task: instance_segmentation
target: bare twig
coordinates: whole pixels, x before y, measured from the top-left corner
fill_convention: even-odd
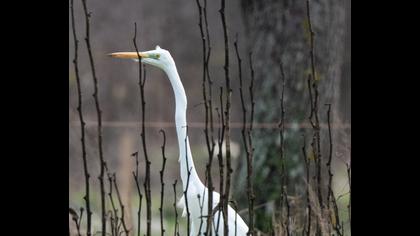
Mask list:
[[[175,215],[175,223],[174,236],[179,236],[179,227],[178,218],[177,205],[176,188],[177,180],[175,180],[173,184],[174,198],[174,203],[173,203]]]
[[[238,212],[237,214],[238,209],[237,204],[235,201],[231,200],[232,201],[228,201],[231,203],[232,207],[233,208],[235,212],[234,229],[234,235],[237,236],[237,218]]]
[[[249,151],[249,155],[247,159],[247,187],[249,207],[249,216],[250,220],[249,225],[249,235],[255,235],[254,222],[254,205],[255,197],[253,187],[253,180],[252,182],[253,174],[253,157],[254,149],[252,139],[252,135],[253,127],[255,102],[254,99],[254,72],[252,60],[252,54],[250,51],[249,56],[249,60],[251,75],[251,79],[249,89],[251,104],[250,122],[249,129],[247,135],[248,135]]]
[[[280,202],[281,206],[284,200],[286,206],[286,220],[285,224],[286,234],[289,236],[290,234],[290,206],[288,198],[287,189],[288,185],[287,176],[287,171],[285,167],[285,154],[284,156],[285,148],[284,135],[285,127],[284,129],[285,117],[284,99],[285,87],[285,76],[282,62],[280,59],[280,69],[282,80],[282,87],[280,100],[281,110],[279,125],[280,143],[280,149],[281,173],[282,171],[281,178],[281,187]]]
[[[139,163],[138,156],[138,152],[136,152],[131,155],[134,157],[135,157],[136,165],[136,170],[132,172],[135,182],[138,195],[139,195],[139,205],[137,213],[137,236],[140,236],[141,223],[140,214],[141,216],[142,198],[143,196],[141,192],[138,170]]]
[[[350,227],[351,225],[351,161],[350,164],[346,164],[347,174],[349,185],[349,202],[347,208],[348,206],[348,211],[349,219]],[[350,233],[351,231],[351,226],[350,228]]]
[[[161,189],[161,196],[159,212],[160,210],[161,231],[161,235],[163,236],[165,231],[163,223],[163,208],[164,190],[164,185],[165,187],[164,178],[164,174],[166,162],[167,159],[165,155],[165,153],[166,137],[165,132],[162,128],[160,131],[162,133],[163,137],[163,143],[161,147],[162,153],[163,162],[162,163],[162,168],[159,173],[160,173]]]
[[[69,208],[69,212],[72,216],[72,220],[75,222],[78,236],[81,236],[80,229],[81,222],[83,215],[84,208],[80,208],[80,218],[79,216],[75,210],[71,208]]]
[[[340,224],[338,208],[337,204],[337,200],[334,195],[332,187],[333,174],[331,169],[332,157],[332,152],[333,146],[332,139],[332,135],[330,123],[331,104],[324,104],[329,107],[328,108],[327,113],[328,128],[329,140],[329,154],[328,161],[326,164],[328,171],[328,177],[329,175],[327,188],[328,190],[327,199],[327,203],[328,209],[330,213],[335,213],[333,214],[335,215],[330,217],[331,224],[334,229],[338,235],[342,235],[341,228],[342,230],[343,225]],[[333,206],[333,209],[331,209],[331,202]]]
[[[137,26],[134,22],[135,25],[133,41],[134,46],[138,56],[139,64],[139,83],[140,91],[141,113],[141,138],[144,156],[146,164],[145,168],[146,176],[143,184],[145,189],[146,203],[147,228],[147,236],[151,236],[151,201],[150,178],[150,167],[151,163],[148,157],[147,150],[144,121],[145,121],[145,104],[146,106],[144,95],[144,89],[146,78],[146,73],[144,67],[143,70],[144,74],[142,79],[142,69],[141,60],[138,49],[136,41],[137,31]]]
[[[303,157],[305,165],[306,173],[306,199],[307,211],[306,213],[307,217],[305,223],[305,224],[307,228],[303,231],[306,231],[306,235],[309,236],[311,235],[311,226],[312,222],[311,221],[312,213],[312,209],[309,192],[310,184],[310,161],[307,156],[306,152],[306,139],[304,135],[303,137],[303,144],[302,149]]]
[[[210,37],[208,28],[207,13],[207,0],[204,0],[204,6],[200,5],[200,0],[196,0],[197,5],[199,14],[199,24],[200,34],[202,39],[203,59],[203,80],[202,84],[203,96],[205,108],[205,126],[204,130],[206,141],[207,148],[209,156],[209,160],[206,166],[206,181],[209,192],[208,201],[208,215],[211,216],[212,214],[213,190],[213,183],[211,173],[215,144],[213,136],[213,127],[212,94],[212,84],[208,67],[210,56],[211,47],[210,46]],[[206,231],[206,235],[210,236],[212,233],[211,229],[212,221],[212,217],[207,217]],[[203,22],[204,17],[206,36],[204,35]],[[207,90],[206,87],[206,81],[207,83]],[[206,95],[208,90],[208,96]]]
[[[320,134],[320,130],[318,110],[319,93],[318,88],[318,79],[316,76],[315,63],[314,44],[314,40],[315,34],[312,28],[312,24],[310,14],[310,5],[309,0],[306,0],[306,10],[309,29],[310,35],[310,51],[311,71],[311,75],[308,80],[308,84],[309,88],[311,103],[311,108],[310,121],[313,126],[314,133],[312,145],[313,150],[316,163],[317,190],[319,203],[322,210],[324,207],[322,192],[322,166]],[[312,95],[310,86],[311,88],[312,86],[314,94]]]
[[[249,230],[247,235],[254,235],[253,208],[254,196],[253,192],[252,179],[252,166],[253,152],[251,132],[252,130],[252,121],[251,122],[251,126],[248,131],[246,126],[247,122],[247,111],[244,98],[242,72],[242,61],[239,54],[238,45],[238,39],[236,34],[236,39],[234,45],[238,63],[239,79],[239,91],[241,103],[243,118],[243,123],[241,132],[247,159],[247,189],[249,216]],[[252,66],[252,55],[250,52],[249,56],[251,71],[251,87],[253,84],[254,74]],[[253,91],[252,86],[249,91],[251,95],[251,102],[254,103],[253,98]],[[251,121],[253,118],[253,106],[252,104],[251,113]]]
[[[71,0],[70,4],[71,12],[71,16],[72,28],[74,43],[74,59],[73,61],[76,79],[78,98],[78,105],[77,110],[79,115],[81,132],[81,139],[82,155],[83,167],[85,182],[85,195],[83,198],[85,202],[86,209],[87,215],[87,222],[86,235],[89,236],[91,235],[91,218],[92,214],[90,206],[90,190],[89,181],[90,175],[88,171],[87,161],[86,154],[85,131],[85,123],[83,115],[82,100],[82,95],[80,78],[78,64],[78,41],[76,31],[75,21],[74,14],[74,0]]]
[[[332,134],[330,124],[330,120],[331,104],[326,104],[324,105],[328,106],[327,115],[328,126],[329,142],[329,153],[328,160],[326,164],[328,171],[329,178],[328,179],[328,187],[327,202],[329,208],[330,206],[330,198],[333,197],[332,184],[333,174],[331,169],[332,155],[333,144],[332,141]]]
[[[226,98],[225,119],[225,138],[226,160],[226,169],[227,167],[226,176],[226,180],[225,189],[223,195],[223,203],[222,207],[224,220],[224,235],[227,236],[229,231],[228,218],[228,205],[230,189],[231,179],[231,175],[233,171],[231,164],[230,136],[230,123],[231,97],[232,91],[230,83],[229,68],[229,42],[227,28],[226,24],[225,7],[225,0],[221,0],[221,7],[219,11],[221,18],[224,36],[225,59],[225,63],[224,67],[226,88],[225,94]]]
[[[108,195],[111,205],[112,211],[110,211],[110,217],[111,231],[111,235],[116,236],[118,235],[118,225],[119,223],[118,210],[115,204],[113,197],[113,176],[109,173],[107,172],[108,179],[109,185],[109,190]]]
[[[201,231],[203,223],[203,208],[205,196],[203,196],[203,201],[201,201],[201,197],[199,193],[197,196],[200,210],[200,223],[197,236],[200,236],[201,235]],[[204,192],[203,194],[205,194]]]
[[[217,107],[216,110],[218,116],[218,120],[221,125],[219,126],[218,133],[218,156],[217,154],[218,159],[220,176],[219,184],[220,194],[220,199],[219,204],[223,209],[224,201],[225,201],[224,194],[224,171],[223,154],[222,147],[225,135],[225,125],[224,116],[223,91],[223,87],[220,87],[220,92],[219,96],[220,102],[220,106],[221,112]],[[222,214],[222,211],[218,211],[218,217],[216,229],[216,236],[218,233],[219,226],[220,220],[220,214]]]
[[[121,211],[121,222],[123,227],[124,233],[125,231],[126,236],[129,236],[129,231],[126,224],[125,219],[125,208],[123,203],[121,197],[117,183],[116,176],[115,172],[113,175],[113,183],[116,191],[117,197]]]
[[[188,152],[186,151],[185,154],[186,163],[187,171],[187,181],[185,189],[183,192],[184,196],[185,205],[187,216],[187,235],[190,235],[191,232],[190,227],[190,213],[188,201],[188,191],[190,180],[191,173],[192,167],[191,168],[189,167],[188,156]],[[186,149],[187,150],[188,134],[188,126],[184,127],[187,129],[186,133],[185,142],[185,151]]]
[[[98,178],[100,182],[101,210],[102,236],[106,236],[106,212],[105,197],[104,174],[104,167],[105,163],[103,154],[102,139],[102,118],[101,114],[102,112],[100,107],[99,98],[98,79],[96,75],[95,67],[92,52],[90,40],[90,20],[91,12],[88,12],[86,0],[82,0],[85,17],[86,33],[85,40],[89,57],[90,64],[92,75],[93,82],[94,86],[94,92],[93,94],[97,116],[98,124],[97,128],[98,142],[99,153],[100,165],[100,174]]]

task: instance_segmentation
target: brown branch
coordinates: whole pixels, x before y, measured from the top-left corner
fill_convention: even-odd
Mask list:
[[[191,230],[190,229],[190,214],[188,200],[188,190],[189,186],[190,178],[192,167],[191,168],[189,167],[187,147],[188,135],[188,126],[184,127],[187,129],[185,140],[185,155],[187,171],[187,181],[185,190],[183,191],[184,197],[185,205],[187,216],[187,235],[190,235]]]
[[[332,139],[332,133],[331,131],[330,120],[331,104],[326,104],[324,105],[328,106],[327,115],[328,126],[329,144],[329,151],[328,160],[326,164],[328,171],[329,178],[328,179],[328,187],[327,202],[329,208],[330,206],[330,198],[333,197],[332,183],[333,175],[331,168],[333,146]]]
[[[252,63],[252,54],[250,51],[249,55],[249,59],[251,75],[251,79],[249,89],[251,104],[250,124],[248,132],[249,152],[250,150],[249,156],[247,159],[247,189],[248,193],[249,211],[250,224],[249,231],[250,235],[255,235],[254,222],[254,205],[255,197],[253,187],[253,183],[252,179],[253,173],[253,157],[254,149],[252,140],[252,136],[254,116],[254,109],[255,105],[254,96],[254,92],[253,88],[254,84],[254,71]]]
[[[173,185],[174,197],[174,201],[173,205],[175,214],[175,223],[174,236],[179,236],[179,226],[178,219],[177,204],[176,189],[177,179],[175,179],[174,183],[171,185]]]
[[[287,192],[287,185],[285,185],[283,190],[282,190],[284,194],[284,199],[286,207],[286,224],[285,222],[286,228],[286,235],[289,236],[291,235],[290,228],[290,205]]]
[[[221,112],[217,107],[216,109],[219,125],[220,123],[218,130],[218,156],[217,154],[219,167],[220,177],[219,184],[220,194],[220,198],[219,205],[223,208],[224,203],[223,202],[225,201],[224,194],[224,171],[223,154],[222,147],[225,135],[225,125],[224,116],[223,91],[223,87],[220,87],[220,95],[219,93],[220,106]],[[223,211],[218,211],[218,218],[216,230],[216,236],[218,233],[219,226],[220,220],[220,215]],[[214,211],[213,214],[215,213]]]
[[[211,48],[209,28],[208,24],[207,11],[207,0],[204,0],[204,5],[203,9],[205,26],[207,41],[207,55],[205,65],[207,78],[208,86],[208,90],[209,94],[208,99],[209,117],[210,123],[210,134],[212,146],[212,152],[211,157],[213,157],[214,151],[215,143],[213,135],[214,134],[213,119],[213,115],[212,94],[212,85],[213,83],[210,76],[209,64],[211,53]],[[210,165],[211,167],[211,163],[210,161]]]
[[[249,229],[247,235],[255,235],[254,229],[253,210],[253,204],[254,198],[252,182],[252,166],[253,152],[251,132],[252,130],[252,121],[248,131],[246,127],[247,121],[247,111],[246,107],[243,92],[242,65],[242,61],[239,54],[238,45],[238,38],[236,34],[236,39],[234,45],[238,63],[239,79],[239,91],[243,116],[241,133],[246,153],[247,163],[247,189],[249,216]],[[251,95],[251,103],[254,103],[253,98],[253,81],[254,77],[252,65],[251,52],[249,56],[251,71],[251,85],[249,91]],[[251,121],[253,118],[253,113],[254,105],[252,105],[251,112]]]
[[[111,231],[111,235],[116,236],[118,235],[118,225],[119,221],[118,214],[118,210],[115,205],[115,203],[113,197],[113,182],[112,180],[113,176],[109,173],[107,171],[107,175],[109,184],[109,190],[108,195],[111,205],[112,211],[110,212],[111,216],[110,219]]]
[[[72,220],[75,222],[78,236],[81,236],[80,229],[81,222],[83,215],[84,208],[80,208],[80,218],[79,216],[75,210],[71,208],[69,208],[69,212],[72,216]],[[70,236],[70,233],[69,234]]]
[[[350,161],[350,164],[346,164],[347,174],[349,185],[349,202],[347,207],[348,209],[349,221],[351,227],[351,163]],[[351,228],[350,226],[350,234],[351,232]]]
[[[306,231],[306,235],[309,236],[311,235],[311,227],[312,221],[311,223],[312,212],[312,208],[310,198],[310,192],[309,194],[310,188],[310,161],[307,156],[306,151],[307,153],[306,146],[306,139],[304,135],[303,136],[303,144],[302,149],[303,157],[305,165],[306,173],[306,196],[307,212],[306,227],[307,225]]]
[[[88,12],[86,0],[82,0],[83,7],[85,16],[86,34],[85,40],[89,57],[90,65],[92,73],[92,77],[94,86],[94,91],[93,95],[94,99],[98,122],[97,130],[100,165],[100,173],[99,178],[100,184],[101,210],[102,236],[106,236],[106,212],[105,197],[104,174],[104,167],[105,163],[103,154],[102,139],[102,118],[101,114],[102,112],[100,107],[99,98],[98,79],[96,75],[95,67],[92,52],[90,40],[90,20],[91,12]]]
[[[204,194],[206,193],[203,193],[203,201],[200,201],[201,197],[199,193],[197,196],[200,210],[200,223],[198,231],[200,233],[197,235],[201,235],[201,231],[203,223],[203,220],[202,220],[204,216],[203,215],[203,208],[205,196]]]
[[[121,197],[117,183],[116,176],[115,172],[113,175],[113,183],[116,191],[117,197],[121,211],[121,221],[124,231],[126,235],[127,236],[129,236],[129,231],[125,222],[125,208],[123,203]]]
[[[165,184],[163,178],[164,178],[164,174],[166,162],[167,159],[165,155],[165,151],[166,139],[165,131],[162,129],[159,131],[162,133],[163,137],[163,143],[161,147],[162,153],[163,162],[162,163],[162,168],[159,173],[160,173],[161,189],[161,195],[159,211],[160,211],[161,232],[161,235],[163,236],[165,231],[163,223],[163,208],[164,190],[164,186]]]
[[[283,65],[282,61],[280,59],[280,69],[282,80],[282,87],[280,100],[281,110],[279,126],[280,142],[280,148],[281,170],[281,187],[280,204],[282,205],[283,201],[283,199],[286,204],[286,234],[289,236],[290,234],[290,205],[288,200],[287,189],[288,183],[287,178],[287,171],[285,167],[285,160],[284,149],[285,151],[284,142],[284,133],[285,129],[284,125],[285,121],[284,95],[285,91],[285,82],[286,80],[284,72]]]
[[[312,95],[310,87],[309,88],[311,100],[311,110],[310,121],[313,126],[314,134],[312,145],[312,150],[313,148],[316,164],[316,171],[317,185],[317,189],[318,197],[321,209],[325,208],[322,195],[322,166],[320,134],[320,130],[318,110],[319,93],[318,86],[318,78],[316,78],[315,61],[314,44],[314,40],[315,34],[312,28],[312,24],[310,14],[310,5],[309,0],[306,0],[306,10],[309,29],[310,35],[310,50],[311,72],[311,76],[308,82],[308,86],[311,87],[312,86],[314,94]],[[313,122],[313,118],[315,119]]]
[[[328,161],[326,164],[328,171],[328,177],[329,175],[327,188],[328,190],[327,197],[327,201],[329,212],[330,212],[334,211],[335,223],[334,225],[332,222],[332,226],[337,233],[337,235],[342,235],[341,229],[343,228],[343,224],[340,224],[338,208],[337,204],[337,200],[334,195],[332,187],[333,174],[331,169],[332,157],[332,152],[333,146],[332,139],[332,135],[330,122],[331,104],[324,104],[329,107],[328,108],[327,113],[328,131],[329,137],[329,152]],[[331,203],[333,204],[333,209],[331,210],[330,202]],[[330,221],[332,221],[332,217],[330,217]]]
[[[147,236],[151,236],[151,202],[150,171],[150,167],[151,163],[148,157],[147,150],[144,121],[145,121],[145,104],[146,106],[144,95],[144,89],[146,78],[146,72],[144,67],[143,70],[143,79],[142,76],[142,69],[141,60],[138,49],[136,41],[137,31],[137,26],[134,22],[135,25],[133,41],[134,46],[138,56],[139,64],[139,82],[140,92],[141,114],[141,138],[144,156],[146,164],[145,168],[146,176],[143,184],[145,189],[146,205],[147,227]]]
[[[142,201],[143,195],[142,195],[140,186],[139,182],[138,165],[139,167],[138,152],[136,152],[131,155],[131,156],[135,157],[136,165],[136,170],[132,172],[135,182],[138,195],[139,195],[139,205],[137,213],[137,236],[140,236],[141,222],[141,218],[140,220],[141,213]]]
[[[228,201],[231,203],[233,210],[234,208],[235,213],[234,228],[234,235],[236,236],[237,234],[237,214],[238,216],[237,209],[238,211],[237,203],[235,201],[231,200],[232,201]]]
[[[231,179],[231,175],[233,171],[231,164],[230,138],[230,118],[231,100],[231,96],[232,90],[230,85],[229,68],[229,42],[227,28],[226,24],[225,7],[225,0],[221,0],[221,7],[219,11],[221,18],[224,36],[225,59],[225,63],[224,67],[226,88],[225,94],[226,98],[225,119],[225,137],[226,159],[226,169],[227,167],[226,176],[226,180],[225,189],[223,195],[224,200],[222,206],[224,221],[224,235],[227,236],[229,231],[228,218],[228,205],[230,189]]]
[[[208,66],[210,55],[210,37],[208,28],[207,13],[207,0],[204,0],[204,6],[201,5],[199,0],[196,0],[197,5],[199,14],[199,23],[200,35],[202,40],[203,60],[203,79],[202,86],[203,96],[205,108],[205,126],[204,130],[206,141],[207,148],[209,156],[209,160],[206,166],[206,183],[209,191],[208,202],[208,215],[211,216],[212,214],[213,190],[213,183],[211,173],[215,144],[213,136],[212,94],[212,83],[210,77]],[[206,227],[206,235],[211,235],[212,218],[208,216]],[[203,22],[203,17],[204,17],[206,36],[204,35]],[[207,97],[206,81],[208,86],[209,97]],[[210,123],[210,131],[209,128],[209,121]],[[202,224],[201,221],[200,228]]]
[[[85,202],[86,209],[87,215],[87,222],[86,235],[89,236],[91,235],[91,220],[92,212],[90,206],[90,190],[89,181],[90,175],[88,171],[87,161],[86,154],[85,131],[85,123],[83,115],[82,99],[82,95],[80,78],[78,64],[78,42],[75,25],[74,10],[74,0],[71,0],[70,4],[71,12],[72,31],[73,35],[74,43],[74,59],[73,61],[76,79],[78,98],[78,105],[77,109],[79,116],[80,123],[81,129],[81,135],[82,157],[83,167],[85,182],[85,195],[83,198]]]

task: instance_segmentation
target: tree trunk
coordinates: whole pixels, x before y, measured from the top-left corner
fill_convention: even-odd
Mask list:
[[[288,183],[288,194],[295,194],[302,195],[305,191],[305,186],[302,181],[305,175],[302,157],[301,148],[303,141],[301,136],[303,131],[312,132],[308,129],[302,130],[299,125],[307,123],[310,110],[307,81],[311,66],[309,53],[310,47],[310,36],[306,14],[306,1],[283,0],[277,1],[241,0],[242,10],[248,45],[248,49],[252,51],[255,73],[255,122],[266,123],[279,123],[281,110],[280,103],[282,78],[280,72],[280,61],[282,61],[286,80],[286,85],[284,98],[285,110],[285,161]],[[319,80],[320,97],[319,105],[320,123],[326,123],[326,110],[325,103],[332,103],[332,123],[339,122],[349,122],[350,110],[349,90],[350,82],[349,70],[350,30],[350,0],[313,0],[310,5],[311,20],[315,36],[315,60],[316,74]],[[278,209],[281,187],[281,171],[279,129],[255,129],[253,135],[255,151],[254,156],[254,191],[256,195],[255,206],[273,201],[274,205],[268,204],[256,211],[256,228],[265,231],[271,230],[271,218],[274,211]],[[322,144],[321,149],[325,164],[328,151],[327,129],[321,129],[321,136]],[[239,202],[246,206],[246,197],[239,193],[239,189],[245,189],[245,181],[236,184],[236,195]],[[338,132],[345,137],[349,137],[349,130],[341,130],[333,129],[334,145],[338,144]],[[242,163],[240,171],[242,178],[237,179],[246,180],[246,164]]]

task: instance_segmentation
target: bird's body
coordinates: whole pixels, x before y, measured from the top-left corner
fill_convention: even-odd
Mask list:
[[[182,216],[186,216],[189,211],[190,219],[190,236],[204,235],[207,227],[208,197],[209,194],[208,189],[200,180],[195,168],[190,148],[187,132],[187,122],[186,118],[187,102],[185,91],[180,78],[174,61],[169,52],[157,46],[155,50],[141,53],[114,53],[110,56],[121,58],[130,58],[138,61],[138,56],[141,56],[141,62],[155,66],[163,70],[167,75],[172,86],[175,97],[175,102],[176,106],[175,113],[175,121],[179,150],[180,173],[184,192],[186,192],[177,204],[183,208]],[[228,214],[229,236],[245,236],[248,231],[248,227],[241,217],[229,205]],[[217,207],[220,200],[220,194],[213,191],[213,201],[212,205],[214,210],[213,215],[213,223],[212,227],[213,235],[223,235],[223,217],[221,212]],[[187,208],[187,201],[188,203],[188,211]]]

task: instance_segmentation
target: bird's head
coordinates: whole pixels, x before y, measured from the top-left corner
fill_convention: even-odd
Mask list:
[[[132,59],[136,61],[138,61],[139,57],[141,58],[141,62],[147,64],[158,67],[159,68],[165,71],[169,67],[174,65],[174,61],[170,54],[167,50],[163,49],[158,46],[156,46],[155,50],[153,50],[142,52],[117,52],[109,54],[109,56],[116,58],[128,59]]]

